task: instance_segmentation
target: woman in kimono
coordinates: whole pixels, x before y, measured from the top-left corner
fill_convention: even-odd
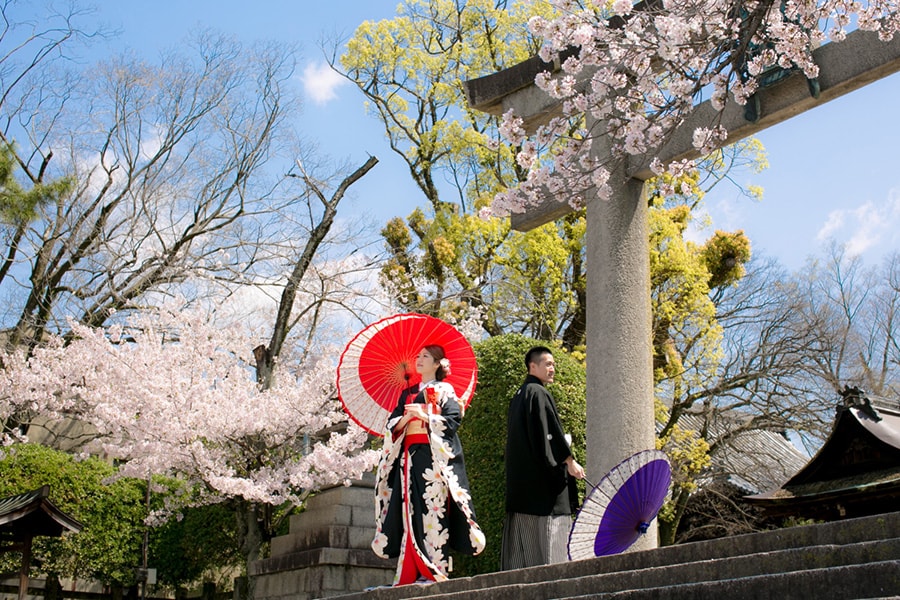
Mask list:
[[[450,373],[450,362],[441,346],[429,345],[422,349],[416,358],[416,371],[422,375],[422,383],[405,390],[387,421],[382,455],[376,474],[376,533],[372,546],[376,554],[384,558],[399,557],[394,585],[446,580],[452,567],[449,548],[468,554],[478,554],[484,549],[485,537],[475,521],[461,447],[457,434],[462,412],[453,387],[442,380]]]

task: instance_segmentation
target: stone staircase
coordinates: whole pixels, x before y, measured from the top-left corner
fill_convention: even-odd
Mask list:
[[[541,567],[455,579],[437,584],[379,588],[338,597],[342,600],[397,600],[407,598],[470,600],[618,599],[728,599],[829,600],[900,597],[900,511],[881,515],[673,546]]]

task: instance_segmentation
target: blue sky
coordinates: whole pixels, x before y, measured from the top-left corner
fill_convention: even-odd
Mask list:
[[[845,244],[869,264],[875,264],[887,253],[900,248],[900,122],[895,107],[900,94],[900,73],[819,107],[757,135],[768,151],[770,167],[762,173],[733,173],[736,183],[762,186],[766,192],[761,203],[743,198],[736,187],[723,184],[707,197],[706,204],[715,228],[728,230],[743,229],[750,237],[755,253],[775,256],[790,270],[801,267],[808,256],[818,253],[829,238]],[[98,18],[121,33],[111,44],[113,48],[128,47],[151,59],[162,50],[180,42],[196,27],[208,27],[248,41],[263,39],[300,43],[305,64],[298,71],[306,97],[300,128],[334,159],[361,165],[370,153],[381,159],[376,169],[353,187],[344,209],[368,213],[379,224],[394,216],[405,216],[423,200],[410,181],[404,162],[387,147],[380,122],[365,114],[362,95],[352,86],[334,77],[326,67],[320,47],[321,39],[348,38],[361,21],[392,18],[398,0],[331,0],[327,2],[292,0],[261,0],[251,3],[228,0],[160,0],[150,3],[133,0],[101,0],[95,3]]]

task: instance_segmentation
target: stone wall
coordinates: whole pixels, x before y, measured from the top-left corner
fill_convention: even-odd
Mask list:
[[[253,580],[253,600],[308,600],[362,591],[368,588],[392,584],[396,561],[380,559],[375,555],[370,546],[374,533],[374,493],[372,480],[364,480],[347,487],[340,486],[321,491],[309,499],[303,513],[291,516],[289,534],[275,538],[272,542],[271,556],[250,565],[250,576]]]

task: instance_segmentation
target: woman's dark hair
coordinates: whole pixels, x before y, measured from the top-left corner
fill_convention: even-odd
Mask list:
[[[439,345],[427,345],[423,348],[431,355],[435,362],[439,363],[445,356],[445,351],[443,347]],[[438,381],[442,381],[448,374],[442,366],[438,363],[438,367],[436,371],[435,377]]]

